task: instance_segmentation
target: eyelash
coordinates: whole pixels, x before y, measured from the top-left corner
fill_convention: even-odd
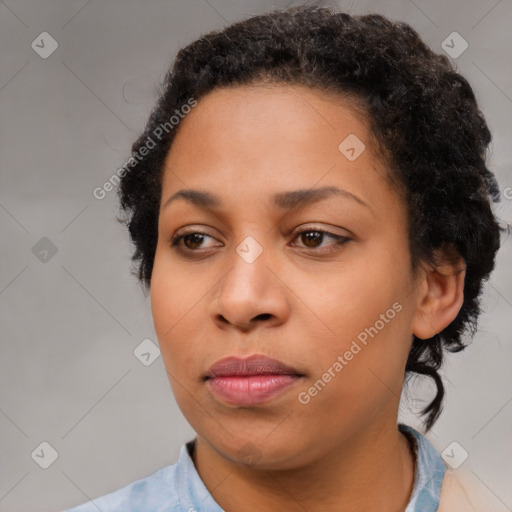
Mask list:
[[[210,235],[199,231],[190,231],[171,238],[170,242],[173,249],[185,255],[189,255],[192,253],[196,253],[201,251],[201,249],[192,249],[184,248],[179,244],[185,237],[193,235],[201,235],[207,237],[214,238]],[[345,236],[335,234],[319,228],[310,228],[297,232],[293,240],[295,240],[305,233],[319,233],[336,241],[335,246],[341,246],[350,241],[351,239]],[[318,250],[315,248],[306,248],[307,253],[311,251],[318,254],[332,252],[332,250]]]

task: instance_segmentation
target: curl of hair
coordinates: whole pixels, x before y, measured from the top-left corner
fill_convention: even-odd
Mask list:
[[[162,85],[160,97],[142,133],[132,146],[132,152],[137,155],[150,137],[192,98],[198,100],[216,88],[255,84],[300,84],[334,94],[346,100],[369,121],[374,152],[388,165],[390,179],[402,193],[408,208],[408,229],[412,268],[416,268],[420,261],[435,263],[437,251],[449,247],[463,260],[466,270],[463,304],[456,318],[441,332],[426,341],[414,337],[405,371],[433,378],[437,388],[436,398],[422,411],[428,431],[441,413],[444,388],[439,372],[443,362],[443,349],[456,353],[466,347],[463,335],[467,329],[474,335],[480,310],[479,299],[483,284],[494,268],[495,256],[500,244],[500,227],[491,209],[491,201],[499,201],[499,190],[494,176],[485,165],[486,151],[491,135],[471,87],[465,78],[457,73],[447,57],[433,52],[407,23],[395,22],[377,14],[351,15],[322,7],[295,7],[252,17],[203,36],[180,50]],[[139,158],[122,177],[119,190],[120,203],[135,249],[132,259],[137,265],[136,274],[148,290],[150,284],[156,246],[163,163],[178,129],[168,129],[146,156]]]

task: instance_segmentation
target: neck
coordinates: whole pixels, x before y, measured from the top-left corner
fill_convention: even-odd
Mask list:
[[[373,511],[400,512],[404,511],[411,496],[414,477],[414,459],[407,439],[394,425],[390,429],[374,428],[327,452],[318,459],[308,464],[284,470],[262,470],[233,463],[218,453],[201,437],[197,438],[194,454],[194,463],[202,480],[218,504],[226,511],[247,512],[256,510],[263,512],[279,510],[317,512],[339,511],[342,503],[343,510],[353,512]]]

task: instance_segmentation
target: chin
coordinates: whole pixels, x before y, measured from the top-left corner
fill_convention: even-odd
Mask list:
[[[212,439],[211,436],[204,438],[218,454],[234,463],[249,468],[265,470],[287,470],[297,468],[306,463],[306,449],[312,444],[303,440],[292,440],[289,435],[276,436],[271,439],[266,435],[257,438],[253,435],[231,437],[223,436],[222,439]]]

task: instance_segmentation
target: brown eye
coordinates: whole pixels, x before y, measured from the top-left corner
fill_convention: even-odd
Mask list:
[[[200,245],[204,239],[204,235],[199,233],[191,233],[193,234],[188,234],[183,236],[182,238],[185,246],[189,249],[197,249]]]
[[[302,244],[295,245],[319,254],[329,252],[351,240],[350,238],[319,229],[308,229],[302,231],[297,234],[294,240],[300,240]],[[203,249],[215,247],[214,245],[204,247],[202,243],[209,239],[215,240],[212,236],[201,232],[192,231],[175,236],[171,241],[171,247],[177,251],[185,255],[191,255],[194,253],[200,254]],[[329,239],[334,242],[324,245],[324,241]]]
[[[301,233],[301,239],[307,247],[311,248],[312,247],[316,247],[316,244],[322,241],[324,236],[324,233],[319,231],[306,231]]]
[[[195,252],[208,247],[202,247],[203,242],[205,242],[209,238],[213,240],[213,237],[205,233],[199,232],[191,232],[182,234],[175,237],[171,240],[171,247],[175,249],[180,252]]]
[[[312,249],[316,249],[321,247],[321,245],[325,238],[329,238],[335,242],[329,246],[339,246],[351,240],[350,238],[332,233],[323,230],[317,229],[308,229],[302,231],[297,234],[296,238],[301,240],[305,248]],[[314,251],[317,252],[325,252],[323,251]]]

